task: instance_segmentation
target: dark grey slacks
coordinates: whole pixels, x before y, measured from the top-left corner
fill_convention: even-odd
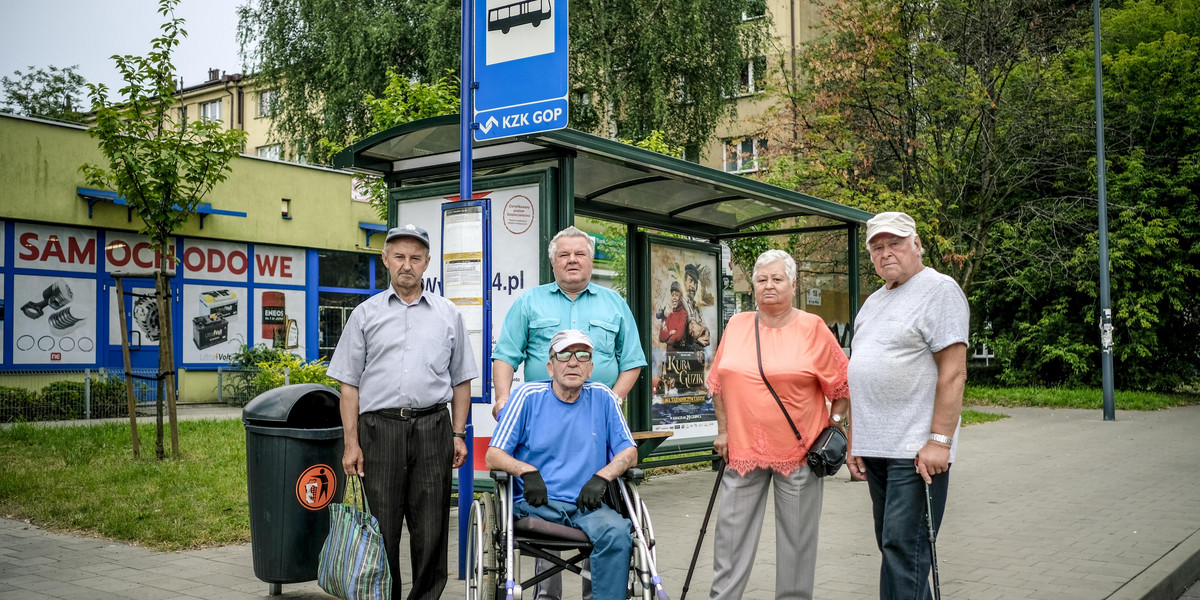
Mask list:
[[[400,600],[402,588],[399,553],[403,527],[406,522],[410,533],[409,546],[413,577],[408,600],[435,600],[440,598],[448,579],[447,552],[453,453],[452,425],[448,410],[408,420],[385,416],[374,411],[359,415],[359,442],[364,455],[363,484],[371,512],[379,521],[393,578],[392,599]]]

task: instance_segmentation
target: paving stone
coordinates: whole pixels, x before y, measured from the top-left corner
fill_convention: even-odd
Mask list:
[[[952,470],[950,499],[938,542],[939,568],[944,598],[984,600],[1015,599],[1097,599],[1138,589],[1150,590],[1158,581],[1143,581],[1138,575],[1172,557],[1172,552],[1200,529],[1200,478],[1193,477],[1200,446],[1200,405],[1150,413],[1117,412],[1117,421],[1103,422],[1100,411],[988,408],[982,410],[1010,414],[1011,418],[965,429],[960,435],[959,459]],[[57,534],[23,521],[0,519],[0,596],[6,600],[131,598],[137,600],[276,598],[313,600],[329,598],[312,582],[284,585],[282,596],[268,597],[269,585],[254,578],[250,544],[164,553],[96,538]],[[850,482],[845,471],[825,482],[818,555],[816,597],[851,600],[876,599],[879,563],[866,484]],[[679,598],[716,473],[703,470],[649,478],[640,489],[654,521],[659,570],[671,598]],[[768,503],[747,600],[774,598],[775,563],[773,505]],[[689,588],[689,598],[706,598],[711,582],[716,507]],[[457,511],[453,511],[448,559],[451,575],[444,598],[462,598],[464,584],[457,579]],[[579,597],[579,579],[566,577],[564,598]],[[409,581],[407,543],[402,549],[403,581]],[[1200,586],[1193,585],[1182,599],[1200,600]]]

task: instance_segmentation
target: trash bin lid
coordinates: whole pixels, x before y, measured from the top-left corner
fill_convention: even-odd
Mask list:
[[[264,392],[251,401],[243,408],[242,419],[244,424],[251,424],[280,427],[313,428],[340,427],[340,393],[322,384],[309,383],[283,386]]]

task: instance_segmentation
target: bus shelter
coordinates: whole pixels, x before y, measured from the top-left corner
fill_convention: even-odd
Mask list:
[[[522,291],[553,280],[546,248],[550,237],[582,215],[624,225],[627,243],[624,263],[627,298],[638,326],[648,364],[626,403],[630,428],[650,440],[642,457],[658,442],[657,455],[709,450],[717,429],[711,399],[704,383],[725,322],[733,310],[723,292],[731,280],[728,260],[722,260],[721,240],[743,237],[841,230],[845,231],[850,324],[859,303],[858,258],[860,229],[871,213],[571,129],[474,144],[473,198],[459,198],[459,119],[455,114],[400,125],[360,141],[335,156],[335,166],[380,176],[388,188],[388,227],[412,222],[430,231],[432,260],[425,285],[455,302],[464,314],[481,375],[472,385],[472,459],[477,472],[483,470],[483,454],[496,424],[491,415],[491,350],[507,312]],[[660,342],[657,315],[674,282],[686,291],[688,306],[707,324],[708,341]],[[761,224],[794,218],[804,226],[764,231]],[[518,368],[514,388],[523,377]]]

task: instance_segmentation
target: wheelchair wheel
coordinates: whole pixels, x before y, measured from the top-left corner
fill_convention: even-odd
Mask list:
[[[469,520],[466,585],[466,600],[495,600],[497,593],[497,559],[499,555],[496,496],[491,493],[484,493],[473,503]]]

